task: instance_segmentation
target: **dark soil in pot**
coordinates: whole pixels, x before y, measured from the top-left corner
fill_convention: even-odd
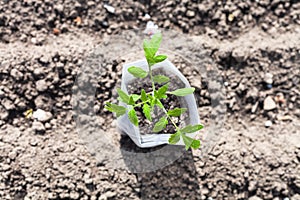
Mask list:
[[[155,106],[152,116],[153,121],[151,122],[146,119],[142,111],[142,106],[136,110],[139,121],[139,126],[141,136],[142,135],[149,134],[153,134],[152,130],[155,124],[164,114],[163,110],[157,106]],[[128,94],[140,94],[140,91],[144,88],[146,92],[152,92],[152,84],[150,78],[151,77],[147,77],[143,79],[135,79],[127,86]],[[168,91],[172,91],[181,88],[185,87],[184,83],[174,74],[167,72],[163,69],[153,69],[153,75],[164,75],[170,78],[169,87]],[[183,97],[179,97],[172,95],[168,95],[168,98],[160,100],[162,103],[166,109],[166,110],[170,110],[176,108],[188,108],[188,107]],[[173,121],[176,122],[176,126],[182,127],[189,123],[188,110],[179,117],[172,117]],[[169,121],[169,122],[165,129],[157,134],[171,134],[176,132],[174,125]],[[156,84],[156,90],[160,87],[165,84]]]

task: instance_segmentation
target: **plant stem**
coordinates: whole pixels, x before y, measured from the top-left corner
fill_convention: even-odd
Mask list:
[[[154,98],[155,84],[153,80],[152,69],[151,67],[152,67],[148,62],[149,70],[150,78],[152,83],[152,87],[153,91],[152,90],[152,95]],[[176,131],[177,131],[181,130],[179,128],[169,115],[168,115],[166,110],[164,106],[163,105],[163,110],[167,117],[168,119],[169,117],[169,119],[176,129]],[[139,105],[138,103],[137,105]]]
[[[153,91],[152,90],[152,95],[154,98],[155,84],[153,80],[152,69],[151,67],[152,67],[148,62],[149,70],[150,78],[152,83],[152,87]]]
[[[169,117],[169,119],[172,123],[176,129],[176,131],[177,131],[181,130],[179,128],[169,115],[168,115],[166,110],[164,106],[163,105],[163,110],[167,117],[168,119]]]
[[[133,107],[137,107],[141,105],[149,102],[151,100],[147,100],[147,101],[139,103],[134,105]]]

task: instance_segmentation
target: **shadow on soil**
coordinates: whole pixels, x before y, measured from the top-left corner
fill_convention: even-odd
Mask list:
[[[151,148],[138,148],[131,139],[127,136],[122,135],[120,142],[123,156],[125,163],[130,171],[136,174],[140,188],[140,195],[141,199],[187,199],[199,199],[200,195],[200,191],[199,184],[197,180],[197,174],[193,159],[192,151],[185,151],[184,147],[180,146],[168,145]],[[146,154],[150,154],[154,152],[159,152],[154,159],[149,156],[149,161],[145,155]],[[155,168],[152,166],[163,164],[159,162],[164,162],[163,166],[155,170],[147,170]],[[178,156],[176,160],[171,156]],[[145,156],[140,157],[140,152]],[[128,151],[132,154],[129,157]]]

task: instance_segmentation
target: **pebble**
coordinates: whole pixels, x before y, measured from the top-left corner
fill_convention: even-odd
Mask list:
[[[195,16],[195,11],[191,10],[188,10],[186,14],[186,16],[191,18]]]
[[[257,196],[253,196],[248,199],[250,200],[261,200],[263,199]]]
[[[2,106],[7,110],[13,110],[15,108],[14,104],[11,100],[7,99],[3,99],[5,100],[2,100]]]
[[[273,124],[271,120],[267,120],[265,123],[265,127],[267,127],[267,128],[271,126],[273,125],[271,124]]]
[[[39,92],[43,92],[47,90],[48,88],[47,82],[43,79],[36,82],[36,88]]]
[[[51,120],[53,116],[50,112],[47,112],[41,109],[37,109],[37,110],[33,112],[33,118],[37,119],[37,120],[42,122],[46,122]]]
[[[263,109],[266,111],[274,110],[276,108],[276,104],[272,97],[270,96],[269,96],[265,98],[263,105]]]
[[[22,79],[23,77],[23,73],[22,73],[16,69],[14,68],[13,68],[10,73],[11,76],[18,80]]]
[[[0,98],[3,98],[5,96],[5,92],[4,91],[0,89]]]
[[[43,124],[42,123],[38,121],[34,121],[32,124],[33,131],[34,129],[36,133],[44,133],[45,132],[45,128]]]
[[[150,15],[146,13],[144,17],[147,21],[148,20],[152,18],[151,17]]]
[[[115,12],[115,8],[109,5],[105,4],[104,7],[108,12],[114,14]]]
[[[1,110],[0,119],[2,120],[6,120],[8,118],[9,114],[9,112],[5,110],[3,110],[2,112]]]
[[[268,84],[272,84],[273,82],[273,75],[270,73],[266,73],[264,77],[264,82]]]
[[[101,195],[99,199],[109,199],[115,197],[117,195],[116,192],[109,191]]]

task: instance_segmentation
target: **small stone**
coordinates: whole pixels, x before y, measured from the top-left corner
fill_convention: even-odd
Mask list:
[[[232,13],[228,15],[228,21],[232,22],[233,21],[235,17],[234,14],[233,15]]]
[[[274,110],[276,108],[276,104],[274,100],[273,101],[272,97],[268,96],[264,101],[263,105],[263,109],[266,111]]]
[[[15,108],[14,104],[11,100],[7,99],[4,99],[2,102],[2,106],[7,110],[13,110]]]
[[[188,10],[186,14],[186,16],[191,18],[195,16],[195,11],[191,10]]]
[[[70,196],[71,199],[78,199],[79,198],[79,194],[76,192],[72,191],[69,196]]]
[[[16,69],[14,68],[13,68],[10,73],[11,76],[18,80],[22,79],[23,77],[23,73],[22,73]]]
[[[268,84],[272,84],[273,82],[273,75],[270,73],[266,73],[264,77],[264,82]]]
[[[170,20],[167,20],[165,21],[163,26],[166,28],[170,26],[171,22],[170,24]]]
[[[6,120],[8,118],[9,114],[9,112],[5,110],[3,111],[1,111],[0,118],[2,120]]]
[[[253,196],[248,199],[250,200],[263,200],[259,197],[257,196]]]
[[[42,68],[36,68],[35,70],[34,68],[33,74],[38,77],[42,75],[44,72]]]
[[[62,13],[64,9],[64,6],[61,4],[56,4],[54,7],[54,8],[57,12]]]
[[[34,129],[36,133],[44,133],[45,132],[45,128],[43,124],[42,123],[38,121],[34,121],[32,124],[33,131]]]
[[[151,17],[150,15],[146,13],[144,17],[147,21],[148,20],[152,18]]]
[[[251,113],[255,113],[257,110],[259,104],[258,100],[252,107],[251,109]]]
[[[284,104],[286,101],[283,94],[282,93],[278,93],[277,95],[276,93],[275,100],[276,102],[280,104]]]
[[[17,155],[15,151],[11,151],[8,155],[8,157],[12,160],[14,160],[15,159]]]
[[[0,89],[0,98],[6,97],[5,96],[5,92],[4,91]]]
[[[249,184],[248,188],[249,192],[251,192],[255,191],[257,187],[257,183],[254,181],[250,181]]]
[[[293,195],[291,199],[296,199],[294,200],[299,199],[300,199],[300,194],[297,194]],[[287,197],[285,198],[283,199],[285,200],[291,200]]]
[[[45,123],[45,128],[47,129],[51,129],[51,127],[52,127],[50,123]]]
[[[37,120],[42,122],[46,122],[51,120],[53,116],[50,112],[47,112],[41,109],[37,109],[34,113],[33,111],[33,118],[37,119]]]
[[[108,12],[114,14],[115,12],[115,8],[109,5],[105,4],[104,7]]]
[[[43,92],[47,90],[48,86],[47,87],[47,82],[43,79],[36,82],[36,88],[39,92]]]
[[[116,192],[109,191],[101,195],[99,199],[107,199],[115,197],[117,195]]]
[[[41,64],[45,64],[49,63],[49,61],[47,57],[46,56],[42,56],[39,58],[39,62],[43,63]]]
[[[271,126],[272,126],[273,122],[272,124],[272,121],[268,120],[265,122],[265,127],[267,127],[267,128]]]

